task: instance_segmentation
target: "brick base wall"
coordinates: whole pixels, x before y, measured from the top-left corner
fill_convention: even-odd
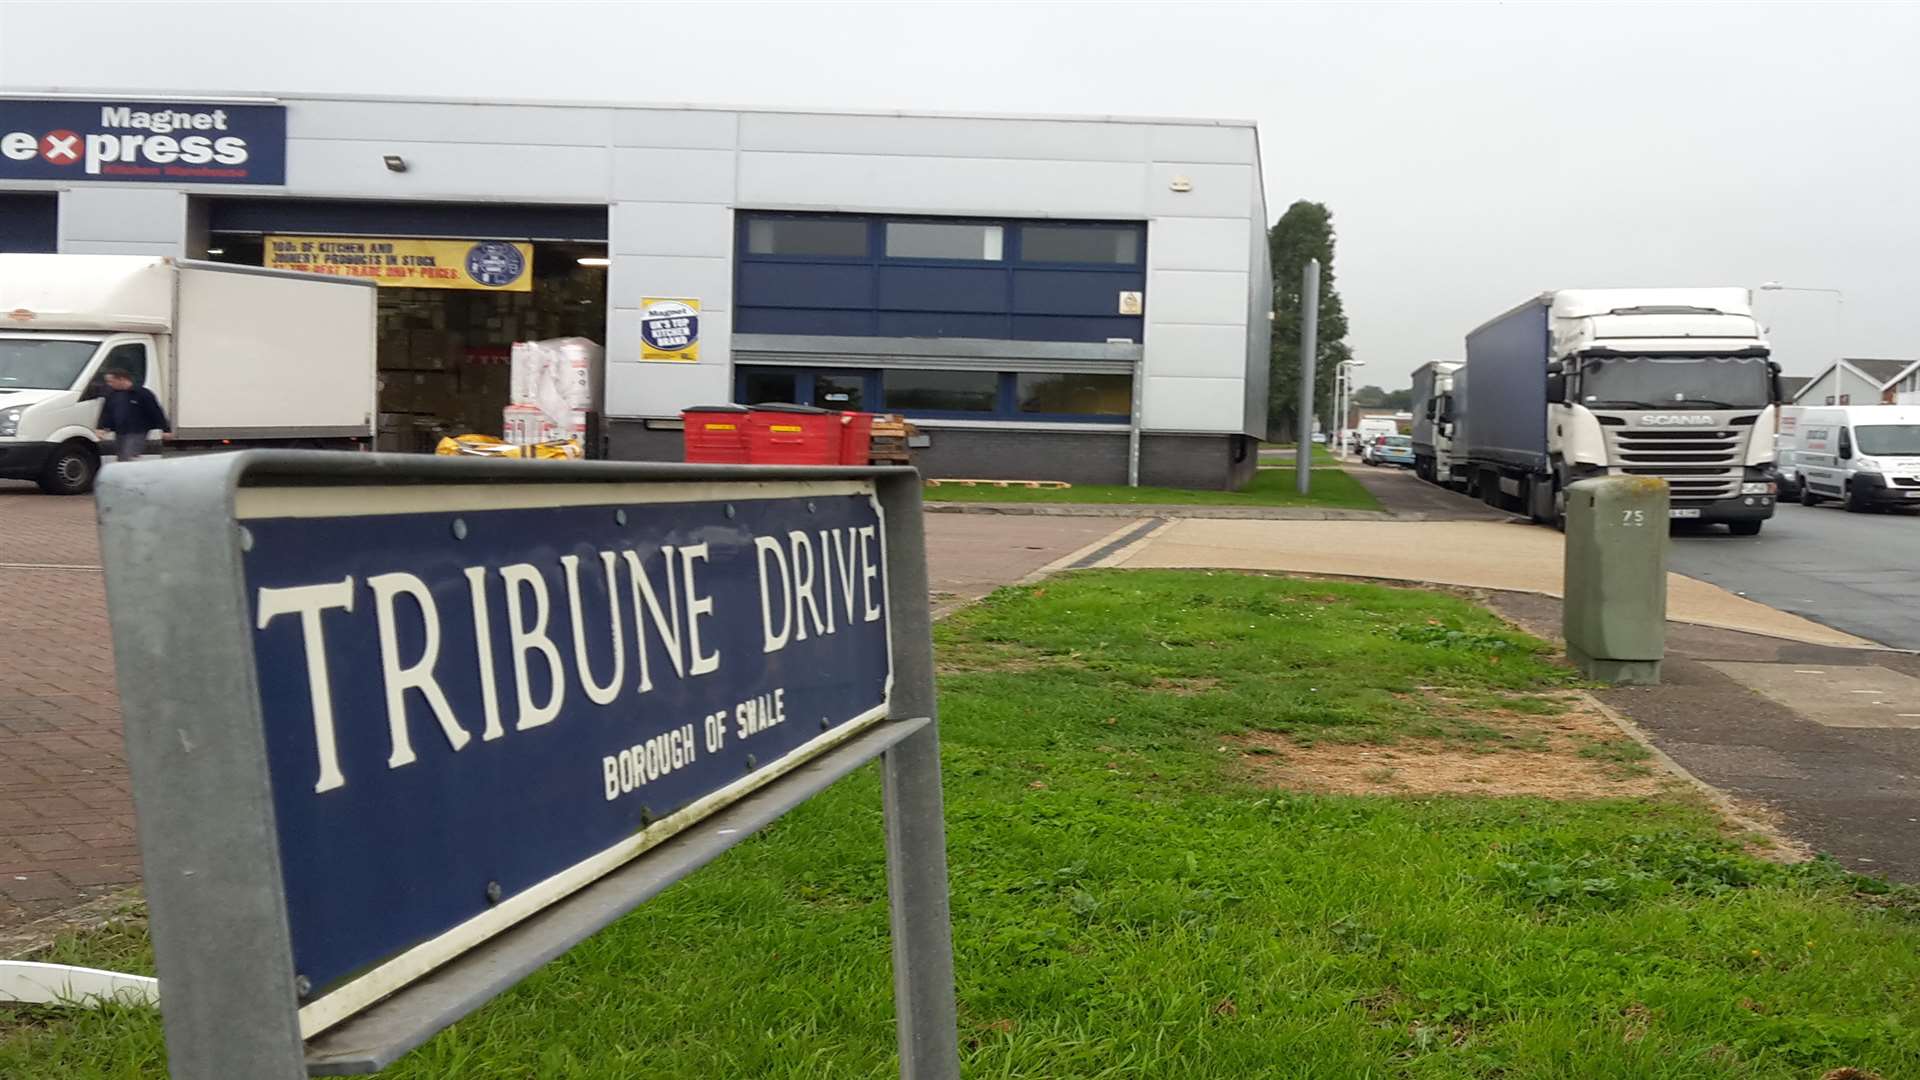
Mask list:
[[[1082,484],[1125,484],[1127,477],[1128,440],[1126,432],[1108,432],[927,428],[928,446],[914,449],[912,463],[930,478],[1043,479]],[[1253,480],[1259,443],[1244,436],[1144,434],[1142,438],[1140,478],[1142,485],[1237,491]],[[682,433],[677,430],[648,430],[640,420],[607,420],[608,457],[617,460],[682,461]]]

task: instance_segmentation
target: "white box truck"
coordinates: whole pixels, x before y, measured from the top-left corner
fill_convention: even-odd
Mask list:
[[[1412,377],[1412,444],[1416,475],[1432,483],[1451,484],[1454,480],[1455,456],[1453,452],[1454,412],[1452,400],[1455,374],[1464,364],[1459,361],[1430,361],[1415,370]]]
[[[1725,523],[1735,535],[1756,535],[1775,510],[1774,440],[1778,374],[1744,288],[1572,289],[1544,293],[1472,331],[1465,340],[1472,391],[1456,449],[1465,459],[1469,489],[1494,505],[1525,513],[1538,523],[1563,521],[1565,487],[1583,478],[1613,474],[1659,477],[1669,484],[1673,518]]]
[[[103,452],[94,431],[101,412],[104,371],[123,368],[154,392],[174,424],[174,446],[185,449],[267,445],[315,448],[360,448],[371,444],[376,406],[376,286],[359,280],[149,256],[0,254],[0,478],[35,480],[47,493],[80,494],[91,489]]]
[[[1795,424],[1781,428],[1785,451],[1792,453],[1801,504],[1811,506],[1828,499],[1839,500],[1849,512],[1906,507],[1920,509],[1920,406],[1898,405],[1800,407]]]

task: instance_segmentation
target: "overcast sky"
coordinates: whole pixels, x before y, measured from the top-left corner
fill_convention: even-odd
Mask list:
[[[1553,287],[1786,283],[1846,292],[1757,294],[1787,372],[1809,374],[1834,355],[1920,356],[1913,315],[1920,292],[1920,5],[1750,4],[1231,5],[1094,3],[833,4],[85,4],[0,3],[0,86],[306,92],[1252,118],[1259,121],[1270,217],[1299,197],[1328,203],[1340,234],[1336,271],[1364,381],[1396,386],[1423,360],[1459,356],[1464,332],[1537,292]]]

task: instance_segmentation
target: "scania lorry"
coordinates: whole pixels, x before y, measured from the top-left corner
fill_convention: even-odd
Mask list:
[[[1454,420],[1452,400],[1455,373],[1464,365],[1458,361],[1431,361],[1414,370],[1412,377],[1412,448],[1416,475],[1431,483],[1452,484],[1455,459],[1454,450]]]
[[[0,253],[0,478],[34,480],[49,494],[81,494],[91,489],[105,449],[96,434],[108,371],[120,368],[153,391],[174,423],[173,446],[186,450],[269,446],[355,449],[371,445],[377,405],[375,285],[359,280],[149,256]]]
[[[1566,486],[1583,478],[1611,474],[1659,477],[1669,483],[1672,518],[1724,523],[1737,535],[1756,535],[1775,509],[1774,438],[1780,374],[1753,314],[1749,292],[1741,288],[1569,289],[1543,293],[1479,327],[1466,336],[1466,366],[1472,386],[1462,454],[1469,489],[1491,504],[1524,513],[1537,522],[1563,522]]]

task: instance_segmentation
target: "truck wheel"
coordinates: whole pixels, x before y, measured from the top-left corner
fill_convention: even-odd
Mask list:
[[[37,482],[43,492],[54,495],[78,495],[88,493],[92,488],[100,466],[96,449],[84,443],[75,441],[64,444],[48,462]]]
[[[1529,476],[1523,489],[1526,510],[1531,521],[1537,524],[1548,524],[1554,521],[1555,486],[1552,480],[1536,476]]]
[[[1760,534],[1764,521],[1737,521],[1729,523],[1730,533],[1735,536],[1754,536]]]
[[[1844,500],[1844,509],[1850,513],[1865,513],[1870,512],[1872,508],[1868,499],[1864,497],[1862,490],[1856,485],[1849,483],[1846,487],[1846,494]]]
[[[1803,479],[1799,494],[1799,501],[1802,506],[1809,507],[1817,506],[1819,500],[1815,494]]]

